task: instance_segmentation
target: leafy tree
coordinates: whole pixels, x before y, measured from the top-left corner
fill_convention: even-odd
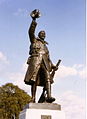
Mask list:
[[[18,119],[20,111],[21,111],[26,104],[30,102],[31,98],[25,91],[21,89],[17,86],[16,86],[11,83],[8,83],[6,84],[1,87],[0,88],[0,119],[13,119],[13,116],[15,116],[15,119]]]

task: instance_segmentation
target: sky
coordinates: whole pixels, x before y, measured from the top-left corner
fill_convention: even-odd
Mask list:
[[[85,98],[86,96],[85,91],[86,86],[85,63],[85,51],[86,47],[85,34],[85,0],[37,0],[39,1],[31,0],[0,0],[0,55],[0,86],[1,86],[7,83],[12,83],[19,86],[20,88],[24,90],[29,94],[30,94],[30,86],[24,84],[23,80],[27,69],[27,65],[26,63],[27,59],[29,56],[29,49],[30,43],[28,35],[28,29],[32,20],[30,16],[31,11],[35,9],[39,9],[41,13],[41,17],[37,20],[38,25],[37,26],[35,34],[37,35],[40,30],[45,30],[46,34],[46,38],[45,40],[49,43],[48,47],[50,54],[50,58],[55,65],[60,58],[62,61],[57,72],[56,73],[54,79],[54,83],[52,86],[52,95],[57,98],[56,99],[55,103],[61,104],[62,108],[62,109],[65,113],[66,117],[66,119],[85,119]],[[41,88],[38,88],[37,93],[37,98],[38,98],[42,90]]]

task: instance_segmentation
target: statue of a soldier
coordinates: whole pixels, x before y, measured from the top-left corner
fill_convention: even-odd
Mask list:
[[[57,70],[56,66],[54,66],[50,59],[49,54],[49,52],[47,46],[48,43],[44,40],[46,36],[46,35],[45,31],[41,31],[38,33],[38,37],[36,39],[35,35],[35,31],[37,24],[36,19],[40,17],[40,13],[39,10],[35,9],[36,10],[32,11],[31,15],[32,19],[32,23],[31,24],[28,32],[29,34],[31,44],[30,47],[30,51],[29,53],[30,57],[29,57],[27,62],[28,66],[27,72],[26,73],[25,78],[24,80],[25,84],[31,85],[32,102],[36,102],[35,101],[36,90],[37,86],[42,86],[44,90],[44,93],[46,90],[47,97],[45,99],[46,102],[50,103],[56,100],[54,99],[56,98],[51,97],[51,82],[52,84],[51,77],[51,71],[55,68]]]

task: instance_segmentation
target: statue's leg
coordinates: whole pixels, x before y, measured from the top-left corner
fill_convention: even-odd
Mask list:
[[[50,81],[47,81],[47,98],[50,98],[51,96],[51,86]]]
[[[45,98],[46,93],[45,95],[45,90],[46,90],[44,86],[43,91],[38,101],[38,103],[42,103],[46,101],[45,99],[46,97]]]
[[[47,96],[46,101],[50,103],[51,103],[56,100],[55,99],[55,98],[51,96],[51,82],[49,81],[47,81]]]
[[[36,94],[37,86],[37,76],[40,66],[41,65],[38,65],[36,70],[34,74],[33,75],[31,80],[33,80],[33,82],[31,86],[31,92],[32,98],[32,102],[35,103]]]
[[[50,79],[49,75],[50,76],[49,72],[47,72],[48,76],[47,80],[46,85],[47,94],[47,98],[46,101],[50,103],[53,103],[51,102],[55,101],[55,97],[54,99],[51,95],[51,83]]]
[[[34,103],[35,103],[36,93],[37,86],[36,85],[37,81],[36,83],[36,77],[37,74],[35,73],[32,78],[33,81],[34,79],[35,82],[33,84],[32,82],[31,88],[31,92],[32,100],[30,100]]]
[[[35,103],[36,91],[37,88],[36,83],[35,83],[31,85],[31,92],[32,98],[32,102]]]

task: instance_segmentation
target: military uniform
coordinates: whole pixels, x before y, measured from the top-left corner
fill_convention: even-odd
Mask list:
[[[24,82],[29,85],[32,85],[35,81],[36,83],[36,85],[40,86],[44,86],[46,82],[46,81],[50,81],[50,73],[52,69],[52,65],[53,65],[49,57],[49,53],[48,49],[46,45],[48,44],[47,42],[39,38],[36,38],[35,35],[35,29],[37,25],[36,21],[32,21],[32,23],[31,24],[28,32],[29,34],[31,44],[30,47],[30,53],[29,51],[30,57],[28,59],[27,64],[28,62],[28,67],[25,77]]]

